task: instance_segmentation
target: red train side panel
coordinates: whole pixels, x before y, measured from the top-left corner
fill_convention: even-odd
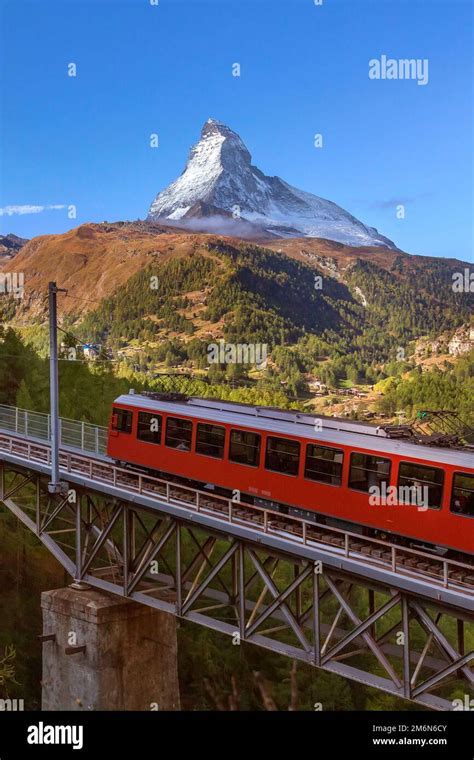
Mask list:
[[[474,550],[474,517],[452,513],[450,508],[453,476],[459,470],[456,466],[440,462],[437,466],[444,470],[444,482],[441,508],[421,510],[412,505],[372,506],[367,493],[348,488],[350,459],[351,452],[375,454],[368,441],[365,447],[337,444],[337,448],[343,451],[342,485],[338,486],[309,480],[304,477],[304,455],[300,456],[298,476],[294,476],[270,471],[265,468],[266,441],[270,434],[254,423],[246,425],[219,422],[219,426],[226,429],[224,455],[221,460],[195,452],[197,422],[209,424],[207,417],[200,417],[197,410],[187,414],[166,413],[160,406],[155,413],[162,418],[161,444],[144,442],[137,439],[137,432],[139,405],[135,402],[131,405],[120,403],[113,406],[133,412],[132,428],[129,433],[117,431],[111,421],[109,428],[108,455],[115,459],[159,471],[245,493],[264,499],[319,513],[352,523],[473,554]],[[261,436],[259,466],[255,467],[231,462],[228,458],[231,429],[247,430]],[[191,451],[183,451],[165,446],[164,437],[167,417],[186,419],[193,423]],[[407,462],[407,456],[391,453],[386,455],[391,461],[390,485],[397,486],[400,462]],[[300,442],[302,455],[307,444],[314,444],[314,438],[285,434],[282,438]],[[423,447],[420,446],[420,456],[408,458],[412,463],[433,465],[432,459],[428,462],[423,457]],[[320,439],[318,445],[335,448],[334,442]],[[462,471],[474,476],[474,467],[463,467]],[[150,413],[150,406],[144,406],[143,411]]]

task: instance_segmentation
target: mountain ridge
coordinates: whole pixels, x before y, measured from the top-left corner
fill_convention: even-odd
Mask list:
[[[215,240],[222,240],[238,247],[244,242],[240,238],[194,232],[153,222],[85,223],[65,233],[34,237],[11,259],[0,263],[0,272],[25,272],[25,297],[16,303],[16,316],[22,321],[43,320],[46,306],[44,300],[49,280],[56,280],[61,287],[68,288],[70,296],[59,299],[59,311],[74,316],[87,312],[99,301],[111,295],[132,276],[151,262],[184,256]],[[256,241],[259,245],[287,255],[311,266],[324,274],[331,274],[331,265],[340,273],[358,259],[371,261],[384,269],[390,270],[398,258],[405,262],[407,269],[415,266],[414,261],[422,268],[448,267],[453,271],[460,271],[469,264],[460,260],[418,256],[383,247],[350,247],[338,242],[321,239],[293,238]],[[326,259],[333,260],[328,270]]]

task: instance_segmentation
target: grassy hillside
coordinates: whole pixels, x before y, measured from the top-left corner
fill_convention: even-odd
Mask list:
[[[377,357],[388,359],[392,348],[427,333],[455,327],[468,319],[474,300],[474,294],[455,294],[451,287],[454,264],[417,258],[414,272],[413,263],[406,269],[403,255],[395,259],[391,271],[364,259],[358,259],[340,276],[330,276],[327,272],[278,252],[247,243],[236,244],[219,239],[204,242],[202,249],[185,257],[151,264],[137,273],[88,315],[82,325],[83,334],[90,338],[115,342],[132,336],[144,339],[159,335],[164,327],[192,335],[204,321],[209,326],[222,322],[222,338],[241,342],[264,341],[273,346],[296,341],[306,334],[313,334],[343,350],[362,352],[369,360]],[[196,309],[180,323],[178,317],[189,305],[192,312],[196,292],[202,294],[206,309]]]

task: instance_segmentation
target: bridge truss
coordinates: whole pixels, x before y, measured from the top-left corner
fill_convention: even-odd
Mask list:
[[[439,574],[432,578],[432,566],[412,551],[396,549],[368,551],[353,534],[328,538],[342,532],[328,529],[327,546],[315,528],[295,519],[300,531],[281,523],[281,515],[253,508],[117,467],[107,458],[61,450],[61,474],[70,486],[64,496],[48,493],[49,448],[45,443],[0,433],[0,501],[38,537],[75,580],[117,594],[229,635],[237,642],[248,642],[433,709],[453,710],[453,697],[474,698],[474,652],[472,648],[474,597],[466,583],[466,567],[441,561]],[[417,558],[417,573],[408,569]]]

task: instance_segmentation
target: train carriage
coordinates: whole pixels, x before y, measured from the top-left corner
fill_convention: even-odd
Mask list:
[[[474,554],[474,455],[469,449],[436,447],[390,438],[385,429],[364,423],[210,399],[169,397],[158,394],[131,394],[115,399],[108,431],[108,454],[117,461],[165,476],[172,476],[201,487],[210,485],[229,495],[239,491],[240,499],[373,535],[387,535],[410,545],[449,550],[462,554]]]

